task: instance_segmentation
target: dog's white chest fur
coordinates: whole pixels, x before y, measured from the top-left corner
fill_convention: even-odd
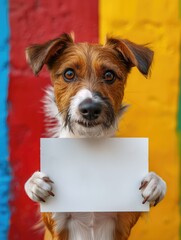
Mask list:
[[[56,228],[55,230],[59,233],[65,228],[67,228],[69,232],[69,240],[112,240],[114,235],[115,223],[116,213],[86,213],[82,212],[84,213],[53,213],[53,218],[56,223]]]

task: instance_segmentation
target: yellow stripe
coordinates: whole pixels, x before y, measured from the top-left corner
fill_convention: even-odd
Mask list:
[[[140,220],[132,232],[131,240],[143,239],[148,240],[157,240],[161,239],[168,240],[172,239],[179,240],[179,166],[178,145],[176,131],[178,101],[179,79],[179,51],[180,37],[179,33],[178,0],[169,1],[165,0],[140,1],[138,0],[113,0],[109,1],[99,0],[99,22],[100,42],[104,43],[105,35],[108,33],[115,36],[120,36],[142,44],[146,43],[150,43],[151,48],[155,51],[155,55],[151,78],[147,80],[139,73],[137,69],[134,69],[128,79],[127,88],[125,94],[125,102],[129,103],[132,105],[120,123],[120,129],[117,136],[142,137],[150,137],[150,169],[156,172],[164,178],[168,185],[168,191],[165,200],[155,208],[151,209],[151,212],[146,219]]]

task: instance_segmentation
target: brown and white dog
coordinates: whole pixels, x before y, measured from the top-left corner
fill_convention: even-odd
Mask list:
[[[57,115],[59,126],[56,130],[56,136],[69,138],[76,137],[110,137],[114,136],[117,126],[119,120],[126,108],[122,103],[127,76],[132,67],[136,66],[143,75],[147,76],[153,59],[153,51],[142,45],[138,45],[127,40],[116,38],[107,38],[105,45],[82,43],[75,43],[70,35],[64,33],[58,38],[42,44],[31,45],[26,51],[27,60],[36,76],[39,73],[45,63],[50,73],[54,91],[52,95],[55,100],[50,101],[48,105],[51,108],[48,114],[53,116]],[[105,213],[67,213],[53,212],[53,213],[43,213],[43,219],[54,240],[124,240],[128,239],[132,228],[140,217],[141,213],[137,212]],[[28,180],[25,184],[25,190],[29,198],[36,202],[46,201],[47,198],[54,196],[52,181],[43,172],[35,172]],[[140,184],[140,189],[143,199],[143,205],[147,200],[151,205],[155,205],[162,200],[166,192],[166,185],[164,181],[154,173],[150,172],[145,177]]]

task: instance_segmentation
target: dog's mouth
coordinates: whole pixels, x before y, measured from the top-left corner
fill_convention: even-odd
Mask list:
[[[101,124],[100,122],[90,121],[84,121],[78,120],[74,122],[76,122],[76,123],[84,127],[88,128],[92,128],[97,126]]]
[[[105,129],[106,131],[116,124],[115,123],[115,115],[113,107],[110,102],[108,98],[104,98],[102,97],[97,94],[91,98],[88,98],[83,101],[77,103],[76,100],[75,96],[72,100],[69,107],[65,113],[65,124],[64,126],[69,128],[70,131],[75,134],[78,132],[79,135],[84,135],[92,133],[94,135],[102,133]]]

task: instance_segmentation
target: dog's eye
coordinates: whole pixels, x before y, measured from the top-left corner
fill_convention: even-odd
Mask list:
[[[112,84],[115,80],[115,73],[111,70],[107,70],[109,71],[106,71],[103,77],[104,81],[109,84]]]
[[[75,73],[73,69],[69,68],[70,69],[66,69],[63,75],[64,76],[64,80],[66,81],[70,81],[74,80],[75,76]]]

